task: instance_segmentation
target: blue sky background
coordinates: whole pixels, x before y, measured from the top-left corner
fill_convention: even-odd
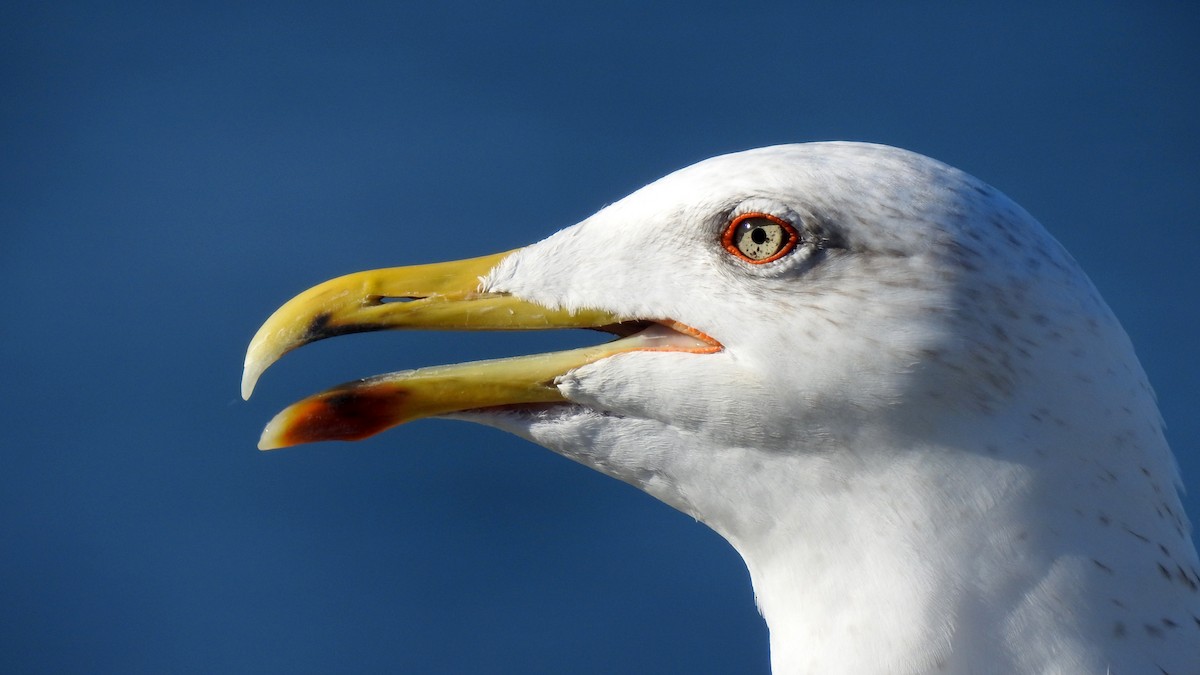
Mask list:
[[[283,405],[334,383],[406,367],[536,351],[589,341],[589,335],[371,334],[328,341],[290,355],[267,374],[250,404],[237,397],[243,351],[254,330],[278,304],[315,282],[353,270],[495,253],[539,239],[665,173],[714,154],[774,143],[831,139],[869,140],[906,147],[957,165],[1002,189],[1039,218],[1079,259],[1127,327],[1156,388],[1186,480],[1190,517],[1200,522],[1200,416],[1196,412],[1200,185],[1200,11],[1194,3],[739,3],[238,3],[14,3],[0,7],[0,298],[7,310],[0,334],[0,665],[5,672],[766,672],[767,641],[741,560],[719,536],[635,490],[494,430],[443,421],[422,421],[359,444],[325,444],[266,454],[254,450],[261,426]]]

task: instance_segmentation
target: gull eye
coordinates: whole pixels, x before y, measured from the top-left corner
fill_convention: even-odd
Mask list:
[[[750,263],[759,264],[767,263],[782,257],[792,250],[800,239],[793,225],[777,217],[760,213],[749,213],[737,217],[731,223],[723,236],[722,243],[729,252]]]

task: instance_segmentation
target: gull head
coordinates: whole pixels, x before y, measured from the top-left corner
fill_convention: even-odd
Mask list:
[[[1200,662],[1200,572],[1176,489],[1179,481],[1151,389],[1122,328],[1075,261],[1029,214],[988,184],[934,160],[895,148],[857,143],[819,143],[770,147],[717,157],[668,175],[536,244],[503,254],[459,262],[358,273],[324,283],[286,303],[260,329],[247,353],[243,392],[282,354],[309,342],[350,332],[407,328],[473,330],[594,329],[616,336],[609,342],[569,351],[406,371],[348,383],[293,404],[268,424],[260,447],[363,437],[422,416],[452,417],[499,427],[635,486],[714,528],[744,556],[771,635],[773,665],[781,672],[967,672],[982,662],[995,672],[1184,669]]]

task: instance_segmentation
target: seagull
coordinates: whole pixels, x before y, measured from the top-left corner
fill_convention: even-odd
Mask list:
[[[984,182],[922,155],[877,144],[830,142],[767,147],[711,158],[663,177],[591,216],[523,249],[463,261],[360,272],[325,282],[288,301],[256,332],[247,353],[241,391],[247,399],[262,372],[286,352],[316,340],[355,332],[394,329],[509,330],[588,328],[613,335],[609,342],[565,351],[410,370],[348,382],[287,407],[267,424],[258,447],[270,449],[317,441],[360,439],[414,419],[439,415],[498,427],[636,487],[713,528],[743,556],[769,633],[772,669],[777,673],[1200,673],[1200,565],[1179,496],[1182,485],[1151,387],[1120,324],[1073,258],[1021,207]]]

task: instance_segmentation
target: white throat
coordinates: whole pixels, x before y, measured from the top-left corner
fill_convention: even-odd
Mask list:
[[[743,556],[749,568],[759,606],[770,628],[774,673],[870,673],[1159,672],[1182,672],[1183,663],[1157,660],[1170,631],[1198,632],[1193,614],[1196,561],[1178,518],[1098,510],[1081,493],[1094,489],[1100,474],[1068,449],[1062,450],[1079,481],[1050,483],[1022,457],[1046,448],[1014,445],[976,451],[932,446],[860,450],[822,457],[759,457],[757,476],[749,476],[772,519],[722,532]],[[1135,465],[1103,477],[1114,490],[1154,492],[1154,487]],[[1200,664],[1200,640],[1194,640],[1190,659]]]

